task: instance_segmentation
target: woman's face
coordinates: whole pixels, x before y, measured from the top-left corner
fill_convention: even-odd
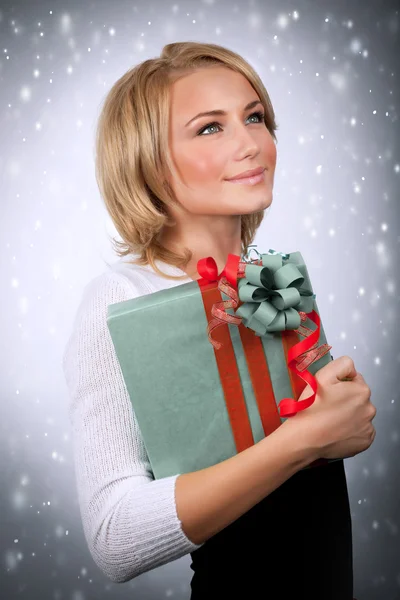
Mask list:
[[[181,181],[174,177],[171,185],[181,205],[191,214],[204,215],[243,215],[266,209],[272,202],[273,185],[276,162],[276,145],[263,120],[264,108],[260,102],[246,111],[245,106],[260,98],[245,77],[224,67],[206,67],[191,73],[174,83],[171,90],[170,125],[170,148],[172,157]],[[265,167],[264,180],[256,185],[236,184],[226,180],[243,172],[260,166]],[[225,111],[226,115],[201,116],[188,123],[199,113],[217,109]],[[205,128],[211,121],[216,123]],[[261,117],[255,114],[261,111]]]

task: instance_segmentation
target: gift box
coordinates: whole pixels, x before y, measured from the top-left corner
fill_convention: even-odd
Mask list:
[[[299,410],[304,410],[314,402],[317,386],[314,374],[332,360],[305,262],[299,251],[286,254],[271,250],[250,261],[231,254],[223,271],[219,276],[213,257],[202,258],[198,263],[200,279],[108,306],[107,324],[155,478],[196,471],[221,462],[263,439]],[[296,402],[308,382],[315,393],[305,400]],[[304,468],[326,464],[332,460],[321,459]]]

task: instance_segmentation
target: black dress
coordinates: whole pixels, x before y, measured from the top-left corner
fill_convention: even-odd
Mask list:
[[[194,572],[191,582],[191,600],[223,600],[232,598],[274,600],[353,600],[352,524],[344,462],[340,460],[335,462],[299,471],[237,520],[206,541],[202,547],[191,553],[192,562],[190,567]]]

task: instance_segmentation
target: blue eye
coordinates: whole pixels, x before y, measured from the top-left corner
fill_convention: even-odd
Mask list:
[[[216,126],[220,127],[220,124],[217,122],[213,122],[206,125],[199,130],[196,135],[201,136],[205,130],[214,126]],[[261,111],[257,111],[253,113],[247,118],[250,118],[254,116],[257,116],[259,120],[258,122],[264,122],[264,113]],[[213,135],[211,134],[206,134],[209,135]]]

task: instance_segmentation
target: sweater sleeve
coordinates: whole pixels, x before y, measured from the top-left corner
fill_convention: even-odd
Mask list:
[[[175,498],[175,485],[178,474],[155,480],[107,325],[107,306],[140,295],[133,283],[120,273],[106,272],[96,278],[86,287],[76,315],[72,331],[63,353],[63,369],[69,396],[69,416],[72,427],[72,438],[78,498],[84,533],[93,560],[109,579],[117,583],[125,582],[145,572],[177,559],[203,546],[192,543],[185,534],[177,514]]]

